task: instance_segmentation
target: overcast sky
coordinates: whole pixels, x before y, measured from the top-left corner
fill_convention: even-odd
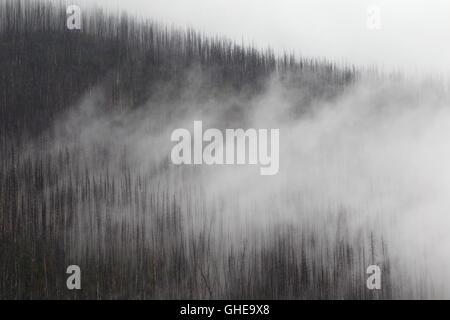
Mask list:
[[[277,52],[287,51],[308,56],[326,57],[338,61],[366,65],[376,64],[386,69],[399,68],[416,72],[450,74],[450,0],[216,0],[74,0],[73,3],[83,4],[88,3],[114,9],[118,8],[162,22],[179,26],[191,26],[208,34],[217,34],[263,47],[271,46]],[[376,6],[380,9],[379,30],[375,18],[369,20],[369,25],[376,28],[368,28],[369,11],[370,6]]]

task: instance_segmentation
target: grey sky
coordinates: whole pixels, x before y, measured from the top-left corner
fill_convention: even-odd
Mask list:
[[[418,72],[450,74],[450,1],[446,0],[125,0],[78,0],[73,3],[96,3],[103,7],[124,9],[136,14],[179,26],[191,26],[208,34],[217,34],[263,47],[270,46],[278,52],[286,51],[309,56],[325,57],[338,61],[366,65],[376,64],[385,69],[399,68]],[[368,18],[367,7],[374,5],[380,7],[381,30],[370,30],[366,24]]]

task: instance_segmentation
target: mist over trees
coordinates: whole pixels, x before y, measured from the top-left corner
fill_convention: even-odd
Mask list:
[[[147,21],[138,21],[123,14],[119,16],[110,16],[99,9],[83,11],[82,31],[66,29],[65,4],[52,5],[45,1],[12,1],[4,0],[1,4],[1,82],[2,120],[2,134],[8,134],[12,137],[20,137],[25,134],[34,135],[50,124],[57,113],[69,108],[89,89],[101,82],[105,88],[106,108],[133,109],[149,100],[161,86],[170,82],[171,90],[166,95],[175,100],[186,80],[186,71],[194,67],[208,71],[209,77],[203,83],[205,92],[210,95],[223,95],[229,92],[245,92],[250,95],[263,89],[265,81],[275,72],[281,77],[291,77],[298,81],[291,86],[300,85],[302,80],[309,81],[305,73],[312,73],[319,79],[316,84],[310,83],[311,90],[323,90],[321,84],[325,81],[331,86],[339,88],[350,82],[355,76],[354,68],[342,70],[330,62],[301,59],[296,59],[291,54],[277,59],[271,50],[261,52],[249,46],[243,46],[221,38],[208,38],[194,30],[169,28]]]
[[[263,94],[275,79],[284,92],[301,92],[287,97],[295,108],[289,112],[292,119],[299,118],[320,103],[325,104],[342,95],[359,81],[363,72],[378,77],[376,70],[364,71],[320,59],[299,58],[288,54],[277,56],[269,49],[265,51],[217,37],[211,38],[191,29],[170,28],[148,21],[142,21],[124,14],[112,15],[97,8],[83,10],[82,30],[67,30],[66,4],[61,2],[1,0],[0,8],[0,298],[27,299],[54,298],[255,298],[374,298],[415,297],[428,294],[431,290],[422,278],[414,280],[409,288],[405,279],[391,280],[391,261],[385,239],[369,229],[350,234],[345,208],[333,203],[328,210],[339,213],[326,215],[327,227],[323,229],[319,222],[291,224],[276,220],[280,212],[268,212],[270,227],[254,230],[242,223],[242,230],[231,230],[235,224],[223,212],[224,203],[233,206],[235,215],[262,214],[259,210],[230,203],[230,195],[215,198],[205,197],[208,188],[196,185],[195,178],[202,176],[193,167],[185,170],[171,168],[167,158],[147,169],[135,165],[138,151],[130,151],[129,141],[150,146],[144,159],[163,150],[159,145],[121,137],[123,132],[153,132],[167,123],[177,120],[189,105],[202,105],[214,102],[212,108],[228,105],[224,110],[217,110],[221,123],[245,121],[249,106]],[[366,267],[374,262],[383,266],[383,290],[377,292],[365,289]],[[81,265],[83,291],[68,291],[65,286],[65,268],[71,264]],[[285,192],[277,199],[287,207],[303,208],[300,194]],[[79,105],[95,104],[95,109],[78,118],[70,116]],[[159,114],[150,128],[145,121],[149,114]],[[81,138],[87,128],[93,132],[85,145]],[[67,133],[69,144],[60,143]],[[395,101],[404,99],[401,90]]]

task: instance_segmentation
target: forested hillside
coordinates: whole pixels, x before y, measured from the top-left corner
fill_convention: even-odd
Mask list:
[[[179,119],[207,115],[220,125],[240,125],[251,119],[253,110],[270,105],[272,110],[264,121],[275,119],[278,112],[292,122],[319,106],[326,107],[356,85],[362,72],[352,66],[342,66],[323,60],[281,55],[217,37],[210,37],[194,30],[170,28],[122,14],[118,16],[92,8],[83,9],[82,30],[67,30],[66,25],[66,3],[62,2],[0,0],[0,298],[186,298],[292,298],[355,298],[362,299],[422,296],[431,290],[422,278],[391,281],[391,262],[386,242],[376,227],[353,228],[348,216],[358,210],[333,201],[310,207],[307,189],[296,190],[297,184],[260,181],[254,182],[239,173],[235,181],[226,180],[229,176],[193,168],[175,168],[168,160],[169,131]],[[383,266],[383,290],[379,292],[366,290],[366,267],[373,262]],[[83,275],[81,292],[66,289],[66,267],[71,264],[80,265]],[[249,190],[239,193],[238,179],[243,185],[252,181],[252,190],[274,187],[269,193],[254,200]],[[280,95],[289,106],[287,112],[271,102]],[[393,101],[416,100],[400,91]],[[294,132],[297,141],[309,136],[307,131]],[[383,105],[383,97],[374,103]]]

